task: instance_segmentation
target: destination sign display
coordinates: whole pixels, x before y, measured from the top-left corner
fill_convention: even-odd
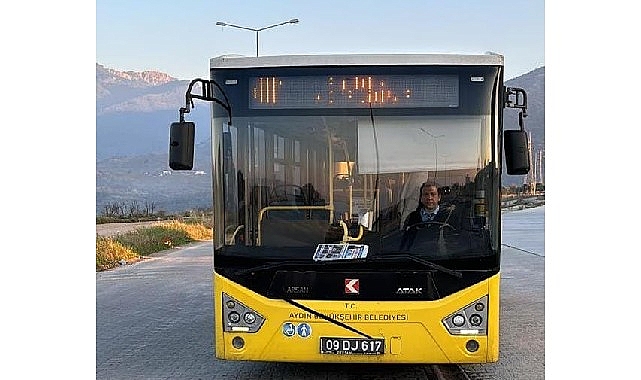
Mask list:
[[[254,77],[249,80],[249,108],[254,109],[293,109],[338,108],[389,107],[407,107],[430,108],[436,107],[455,108],[459,106],[459,77],[454,75],[370,75],[291,76]]]

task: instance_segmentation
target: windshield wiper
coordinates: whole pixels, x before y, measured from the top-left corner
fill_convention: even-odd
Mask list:
[[[408,259],[444,273],[449,274],[458,278],[462,278],[463,274],[459,271],[453,270],[432,262],[428,260],[411,254],[401,253],[389,254],[368,258],[364,260],[357,260],[359,262],[368,262],[401,259]],[[317,262],[310,262],[306,260],[293,261],[291,259],[284,261],[268,262],[264,264],[247,268],[240,269],[234,272],[237,275],[243,275],[252,272],[257,272],[304,263],[310,265],[324,265],[322,266],[343,264],[356,261],[356,260],[337,260]]]
[[[463,274],[459,271],[453,270],[432,262],[423,258],[411,254],[401,253],[395,254],[387,254],[373,257],[367,261],[384,261],[390,259],[396,259],[403,258],[408,259],[444,273],[449,274],[458,278],[462,278]]]
[[[313,267],[316,266],[325,266],[332,265],[345,264],[348,262],[362,262],[366,261],[362,259],[352,260],[339,260],[317,261],[301,260],[283,259],[283,261],[272,261],[259,265],[247,268],[239,269],[234,272],[237,275],[243,275],[252,272],[257,272],[283,267],[294,265],[308,265]]]
[[[255,272],[267,270],[289,265],[300,262],[293,262],[290,260],[285,261],[269,262],[264,264],[247,268],[240,269],[234,272],[237,275],[242,275],[246,274],[250,272]]]

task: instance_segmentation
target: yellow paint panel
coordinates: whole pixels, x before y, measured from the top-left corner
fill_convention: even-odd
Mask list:
[[[273,300],[257,295],[251,291],[214,273],[214,304],[216,321],[222,320],[222,292],[226,293],[245,305],[252,308],[265,317],[265,321],[258,333],[231,332],[224,333],[218,321],[215,327],[216,357],[223,359],[298,362],[424,363],[484,363],[498,360],[499,275],[437,301],[321,301],[297,300],[302,304],[321,313],[331,316],[348,325],[373,337],[385,338],[385,355],[350,355],[320,354],[320,337],[335,337],[360,338],[360,335],[308,313],[282,300]],[[449,334],[441,322],[444,317],[482,297],[489,293],[488,324],[488,336],[454,336]],[[282,333],[283,322],[291,322],[297,325],[304,322],[311,326],[311,336],[303,338],[298,335],[287,337]],[[473,338],[481,345],[476,353],[468,353],[465,348],[466,342]],[[230,344],[235,336],[241,336],[247,343],[243,349],[237,350]]]

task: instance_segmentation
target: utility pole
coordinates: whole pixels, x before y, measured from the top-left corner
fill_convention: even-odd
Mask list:
[[[539,150],[538,168],[539,172],[538,171],[539,183],[541,183],[543,187],[544,184],[543,171],[543,168],[544,154],[543,150]]]
[[[532,148],[531,134],[528,134],[528,150],[529,160],[534,166],[534,170],[529,171],[526,177],[528,192],[531,196],[535,193],[536,187],[536,163],[533,159]]]

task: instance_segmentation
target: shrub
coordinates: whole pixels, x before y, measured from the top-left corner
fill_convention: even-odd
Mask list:
[[[190,239],[195,240],[209,240],[213,238],[213,233],[212,229],[200,223],[186,223],[175,221],[171,221],[157,225],[160,227],[166,228],[170,230],[176,230],[185,232]]]
[[[126,261],[198,240],[209,240],[213,238],[213,232],[211,228],[201,224],[189,224],[175,221],[171,221],[148,227],[140,228],[134,231],[118,235],[112,238],[97,237],[96,244],[96,267],[98,271],[116,267],[122,259]]]
[[[139,258],[139,255],[129,248],[126,247],[117,241],[110,238],[101,237],[97,236],[96,241],[96,270],[99,271],[115,267],[123,260],[126,261]]]

